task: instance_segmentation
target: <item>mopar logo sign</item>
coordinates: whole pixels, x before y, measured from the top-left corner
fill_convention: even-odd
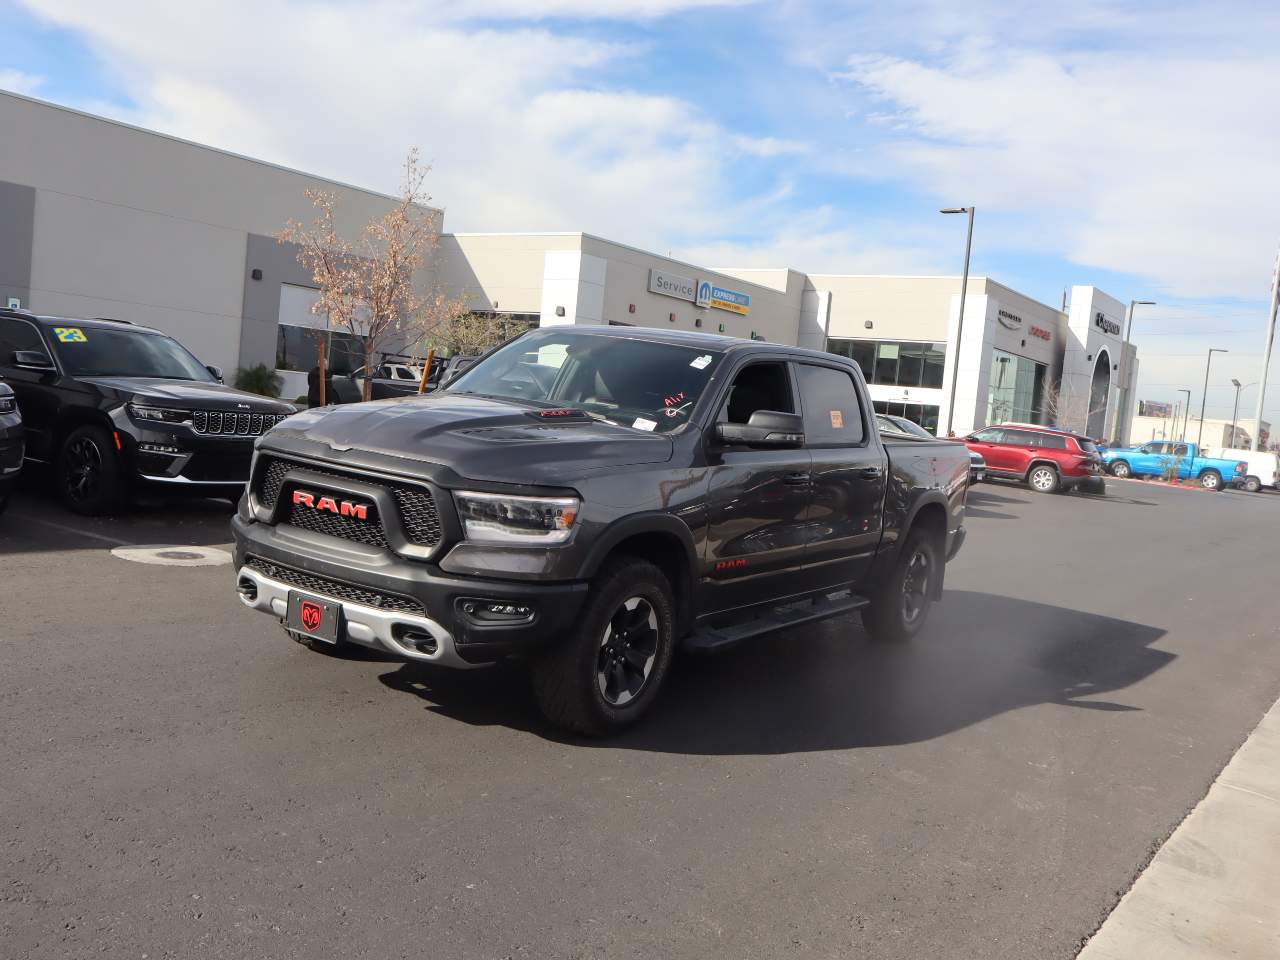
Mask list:
[[[696,304],[699,307],[706,307],[710,305],[712,287],[710,283],[706,281],[702,281],[697,285]]]
[[[694,301],[697,284],[692,278],[651,269],[649,273],[648,290],[654,293],[688,301]]]
[[[1103,312],[1099,311],[1095,315],[1094,323],[1097,328],[1110,335],[1119,336],[1121,332],[1120,324],[1110,319]]]
[[[707,281],[701,281],[698,286],[696,302],[698,306],[707,306],[744,315],[749,314],[750,295],[718,287]]]

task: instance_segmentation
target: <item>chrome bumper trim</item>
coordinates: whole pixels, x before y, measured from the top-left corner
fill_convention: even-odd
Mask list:
[[[468,663],[458,655],[454,639],[448,630],[432,619],[394,611],[373,608],[320,594],[314,594],[342,607],[345,638],[354,643],[384,651],[401,658],[460,669],[470,669],[485,665]],[[240,593],[240,600],[250,608],[274,616],[283,621],[288,614],[288,596],[291,589],[287,584],[268,578],[247,565],[236,572],[236,583],[245,578],[254,582],[257,596],[251,601]],[[402,643],[395,638],[393,630],[398,625],[427,633],[436,641],[436,650],[429,654]]]

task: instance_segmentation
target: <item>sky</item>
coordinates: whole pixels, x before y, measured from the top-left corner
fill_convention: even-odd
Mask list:
[[[707,266],[790,266],[808,273],[959,274],[963,254],[964,218],[939,215],[940,206],[975,206],[972,270],[1055,306],[1071,284],[1094,284],[1121,300],[1156,300],[1136,314],[1140,399],[1173,401],[1184,386],[1200,401],[1206,348],[1217,347],[1207,399],[1209,415],[1232,415],[1233,377],[1245,384],[1241,406],[1251,417],[1260,375],[1270,284],[1280,231],[1280,3],[1161,3],[853,2],[714,0],[370,0],[346,3],[335,0],[0,0],[0,87],[362,186],[394,193],[403,156],[415,144],[434,165],[428,187],[452,231],[581,230]],[[1280,423],[1279,360],[1268,385],[1267,416]]]

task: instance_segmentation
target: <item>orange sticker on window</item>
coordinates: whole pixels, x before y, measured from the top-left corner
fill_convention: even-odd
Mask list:
[[[836,410],[832,410],[830,413],[830,419],[832,428],[837,429],[843,429],[843,418],[842,411]]]

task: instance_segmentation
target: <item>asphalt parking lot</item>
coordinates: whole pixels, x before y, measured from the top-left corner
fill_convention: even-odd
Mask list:
[[[11,957],[627,957],[1072,957],[1280,693],[1280,652],[1273,594],[1278,495],[1219,494],[1111,481],[1107,497],[1040,496],[1015,486],[984,484],[971,495],[968,544],[948,570],[947,595],[919,640],[904,648],[872,645],[854,619],[794,630],[714,657],[682,659],[652,720],[615,741],[568,740],[542,723],[518,668],[449,674],[372,658],[343,659],[306,650],[236,600],[229,566],[141,566],[110,554],[120,544],[226,546],[227,504],[149,505],[124,519],[84,521],[27,488],[0,521],[0,670],[4,890],[0,898],[0,952]]]

